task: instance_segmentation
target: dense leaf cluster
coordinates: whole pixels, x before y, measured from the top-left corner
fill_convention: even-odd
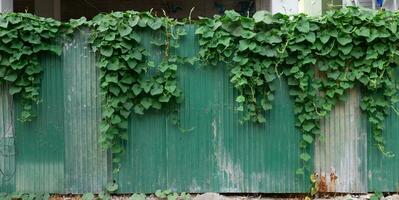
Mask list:
[[[301,144],[303,151],[299,158],[306,163],[311,159],[309,149],[316,136],[320,135],[320,120],[326,116],[340,100],[344,100],[350,89],[362,90],[361,108],[367,115],[372,127],[376,146],[385,156],[392,156],[391,152],[386,151],[382,134],[384,119],[398,98],[394,77],[395,69],[399,62],[398,29],[399,14],[393,12],[364,10],[350,7],[330,12],[321,17],[311,17],[304,15],[288,16],[280,14],[272,15],[264,11],[259,11],[251,17],[242,16],[233,11],[226,11],[225,15],[199,19],[196,33],[199,37],[199,56],[203,61],[216,65],[220,62],[228,63],[232,83],[239,94],[236,98],[238,105],[237,110],[244,113],[243,121],[265,122],[264,112],[272,108],[277,79],[284,79],[288,82],[290,94],[294,101],[294,110],[297,120],[296,126],[303,132]],[[173,49],[179,47],[179,38],[185,34],[183,23],[167,17],[158,17],[150,12],[142,13],[131,11],[98,15],[88,23],[83,19],[63,23],[50,19],[41,18],[25,13],[6,13],[0,15],[0,84],[10,84],[9,94],[19,94],[23,101],[23,111],[20,119],[26,121],[32,118],[32,102],[38,103],[41,75],[43,70],[39,63],[38,56],[43,52],[62,53],[59,39],[63,35],[71,34],[76,28],[84,24],[92,29],[90,42],[94,51],[98,52],[102,103],[101,143],[107,149],[111,149],[116,171],[118,171],[123,147],[122,142],[128,139],[128,121],[131,111],[141,115],[150,108],[161,109],[164,104],[171,102],[178,102],[181,98],[181,91],[177,85],[177,66],[186,60],[175,55]],[[162,60],[155,62],[151,61],[149,51],[144,47],[142,37],[145,32],[154,32],[160,36],[151,43],[156,47],[162,49]],[[297,172],[304,173],[306,165]]]
[[[33,116],[32,107],[32,103],[37,103],[40,101],[39,94],[41,77],[43,69],[39,64],[38,56],[44,52],[51,52],[59,55],[61,52],[61,45],[58,40],[62,31],[62,26],[61,22],[52,19],[39,17],[26,13],[4,13],[0,15],[0,84],[10,84],[9,91],[10,95],[19,94],[22,98],[23,106],[23,110],[19,118],[22,122],[31,120]]]
[[[281,15],[271,15],[265,12],[259,12],[255,14],[253,18],[245,17],[233,11],[227,11],[223,17],[217,16],[212,19],[201,19],[199,28],[196,30],[196,34],[200,35],[200,50],[199,55],[204,61],[215,65],[219,62],[225,62],[229,64],[230,68],[231,81],[239,92],[240,95],[236,97],[236,101],[240,104],[237,110],[245,112],[244,120],[251,120],[255,122],[265,122],[264,113],[261,111],[266,111],[272,108],[271,102],[274,98],[273,93],[276,88],[274,80],[279,76],[278,67],[281,61],[279,52],[282,48],[283,35],[282,28],[287,20],[287,16]]]
[[[321,17],[312,17],[301,14],[295,16],[271,15],[264,11],[257,12],[253,17],[244,17],[232,11],[227,11],[224,16],[200,19],[200,26],[196,32],[200,38],[200,56],[202,60],[215,64],[222,62],[227,63],[230,69],[231,81],[240,94],[236,100],[240,105],[237,110],[246,112],[244,120],[251,119],[256,122],[264,122],[264,111],[271,109],[276,78],[284,78],[288,82],[290,95],[294,100],[294,110],[297,120],[296,126],[303,132],[301,144],[303,152],[299,157],[306,163],[312,158],[308,151],[316,136],[320,135],[320,120],[326,116],[334,107],[338,101],[344,100],[350,89],[358,89],[362,90],[361,109],[367,113],[368,121],[372,124],[374,139],[378,148],[385,156],[392,156],[392,152],[385,151],[382,133],[385,118],[389,109],[398,99],[394,78],[394,70],[398,66],[399,56],[398,42],[399,36],[398,27],[399,15],[395,12],[366,10],[350,7],[330,12]],[[305,172],[306,166],[296,171],[301,174]]]
[[[46,193],[23,193],[17,192],[9,194],[1,192],[0,195],[0,200],[11,200],[15,199],[26,200],[46,200],[50,199],[50,194]]]
[[[132,110],[138,114],[142,114],[150,108],[161,109],[162,105],[169,102],[175,102],[179,100],[181,96],[181,91],[177,86],[176,73],[180,59],[177,56],[171,55],[171,48],[177,48],[179,37],[185,34],[184,27],[180,25],[177,21],[167,17],[156,17],[151,12],[140,13],[132,11],[125,12],[115,12],[108,14],[101,14],[95,17],[89,24],[93,29],[92,36],[90,42],[94,50],[99,52],[100,58],[98,65],[100,70],[100,79],[102,95],[102,111],[101,136],[100,141],[105,148],[112,150],[114,167],[116,173],[119,169],[120,160],[123,149],[122,142],[128,139],[128,118]],[[142,43],[142,32],[155,32],[160,33],[163,39],[151,42],[163,51],[162,61],[157,65],[151,60],[148,50],[145,49]]]

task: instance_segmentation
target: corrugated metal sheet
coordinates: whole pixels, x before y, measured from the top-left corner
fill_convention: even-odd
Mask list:
[[[17,146],[16,183],[16,190],[23,192],[45,192],[68,193],[100,192],[110,178],[108,170],[107,152],[101,150],[98,143],[99,129],[99,123],[101,119],[98,81],[95,63],[95,57],[87,45],[87,33],[77,34],[71,42],[65,44],[63,56],[59,57],[46,55],[40,60],[44,70],[41,92],[42,102],[36,106],[38,117],[28,123],[16,123]],[[18,114],[20,105],[17,101],[16,111]]]
[[[320,190],[324,192],[360,193],[367,193],[367,130],[365,120],[363,119],[359,105],[360,101],[360,93],[358,89],[354,89],[349,92],[348,99],[344,102],[339,102],[328,117],[321,121],[321,130],[326,139],[316,141],[315,150],[315,171],[319,174]]]
[[[88,192],[101,192],[110,177],[108,170],[107,152],[101,149],[98,142],[99,134],[99,126],[101,119],[101,100],[99,94],[99,82],[95,55],[87,44],[88,32],[76,33],[72,41],[65,44],[63,55],[63,79],[64,91],[63,95],[64,99],[64,117],[65,159],[65,164],[64,168],[65,172],[65,192],[79,193]]]
[[[376,147],[372,135],[372,130],[369,125],[368,133],[368,165],[367,163],[368,171],[368,191],[388,191],[395,192],[399,191],[399,122],[399,115],[392,109],[390,109],[390,113],[386,119],[383,133],[384,139],[386,143],[386,150],[394,153],[396,157],[384,157],[379,151]],[[399,102],[393,107],[397,110],[399,110]],[[397,73],[397,77],[399,77],[399,73]],[[396,84],[398,85],[398,81]]]
[[[299,142],[301,134],[295,127],[292,102],[289,97],[285,80],[276,81],[278,88],[275,98],[274,108],[266,114],[267,124],[239,123],[242,114],[235,111],[234,90],[229,82],[228,71],[222,66],[195,66],[185,65],[179,69],[179,81],[185,98],[179,109],[179,116],[182,128],[190,130],[185,133],[171,123],[170,108],[163,111],[153,111],[143,116],[131,116],[129,126],[129,140],[119,177],[115,177],[120,185],[120,192],[153,192],[158,189],[170,188],[177,191],[196,192],[229,192],[284,193],[307,192],[309,181],[307,176],[303,177],[295,175],[295,171],[299,166]],[[14,112],[4,86],[0,88],[0,169],[5,171],[6,176],[0,175],[0,191],[69,193],[99,192],[111,177],[110,156],[99,148],[98,141],[100,114],[99,90],[95,63],[96,59],[86,43],[87,33],[75,35],[74,39],[65,45],[62,57],[44,55],[40,61],[45,70],[41,92],[42,102],[35,106],[39,117],[30,123],[16,122],[13,112],[18,114],[21,106],[17,98]],[[359,92],[355,91],[350,93],[349,100],[337,106],[330,116],[323,121],[322,131],[326,134],[325,141],[316,143],[314,169],[326,178],[327,191],[362,193],[368,190],[385,191],[398,191],[399,174],[397,158],[382,158],[374,146],[371,138],[367,138],[366,123],[359,110]],[[398,116],[391,113],[386,122],[387,149],[394,151],[399,157]],[[195,28],[191,26],[178,51],[180,55],[196,55],[198,46],[194,33]],[[151,37],[160,37],[155,34],[145,34],[143,40],[150,49]],[[159,61],[161,53],[157,48],[151,48],[154,59]],[[337,177],[335,184],[331,184],[331,171]],[[11,125],[15,120],[15,137]]]
[[[16,141],[16,191],[23,192],[64,192],[64,149],[63,116],[64,112],[63,105],[63,77],[60,57],[54,56],[47,56],[40,59],[40,63],[44,69],[44,73],[42,81],[42,86],[40,92],[42,102],[35,106],[34,109],[38,117],[31,122],[26,123],[15,120]],[[17,117],[21,110],[21,105],[17,99],[16,108],[16,113]]]
[[[10,192],[15,190],[15,149],[14,140],[13,117],[13,105],[12,96],[9,95],[8,91],[8,87],[5,85],[0,85],[0,191]]]
[[[159,188],[170,188],[177,191],[204,192],[210,191],[221,192],[257,192],[280,193],[307,192],[309,179],[295,175],[296,169],[300,167],[299,158],[299,143],[300,133],[294,127],[293,107],[287,92],[287,87],[283,79],[279,84],[280,89],[276,95],[275,108],[265,117],[270,120],[265,125],[257,125],[249,122],[242,125],[238,122],[242,116],[235,111],[233,88],[229,82],[228,72],[221,66],[216,67],[208,66],[187,66],[180,67],[179,75],[184,95],[184,101],[179,110],[180,119],[183,128],[192,130],[184,133],[171,123],[167,113],[155,113],[132,117],[129,130],[130,136],[119,180],[122,192],[151,192]],[[178,51],[181,55],[196,55],[198,45],[194,35],[194,27],[190,27],[187,34]]]

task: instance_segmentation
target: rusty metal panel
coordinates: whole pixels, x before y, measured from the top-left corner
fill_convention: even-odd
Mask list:
[[[101,107],[99,87],[98,71],[96,65],[96,58],[95,53],[91,51],[90,47],[87,42],[89,34],[86,30],[75,34],[73,40],[65,43],[62,58],[64,102],[64,121],[65,153],[65,164],[64,168],[65,178],[65,188],[64,192],[70,193],[101,192],[106,184],[110,177],[108,170],[107,152],[102,150],[98,141],[99,135],[99,126],[101,119]]]
[[[358,89],[354,89],[349,92],[348,99],[344,102],[339,102],[333,110],[330,115],[321,121],[321,131],[325,138],[316,140],[314,156],[315,156],[315,171],[319,176],[319,190],[323,192],[363,193],[367,192],[367,126],[363,117],[359,106],[360,100],[360,93]]]
[[[0,191],[10,192],[15,190],[15,153],[14,136],[13,119],[13,105],[12,96],[8,92],[8,88],[6,84],[2,84],[4,85],[0,85]]]

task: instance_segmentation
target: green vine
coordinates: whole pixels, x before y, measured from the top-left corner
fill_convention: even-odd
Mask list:
[[[277,79],[287,80],[290,95],[294,101],[294,111],[297,120],[296,125],[302,133],[300,160],[305,164],[296,172],[302,174],[309,170],[308,164],[311,158],[310,149],[316,137],[321,135],[320,120],[327,116],[338,102],[344,100],[350,89],[358,89],[362,91],[360,107],[367,114],[377,148],[386,156],[390,157],[394,154],[386,150],[383,136],[384,120],[391,108],[398,114],[393,105],[399,100],[395,83],[395,71],[399,61],[399,35],[398,28],[399,14],[395,12],[363,10],[358,8],[349,7],[332,11],[321,17],[310,17],[303,14],[288,16],[280,14],[273,15],[264,11],[259,11],[251,17],[245,17],[233,11],[226,11],[225,15],[199,19],[196,33],[199,37],[200,50],[199,59],[217,66],[221,62],[227,64],[232,82],[238,94],[235,100],[238,104],[236,109],[244,113],[242,121],[265,122],[264,113],[272,108]],[[142,114],[150,108],[160,109],[168,103],[178,103],[181,99],[182,93],[177,84],[177,67],[184,62],[191,62],[196,59],[183,58],[176,55],[175,49],[179,47],[179,40],[185,34],[184,23],[167,17],[157,17],[151,12],[142,13],[130,11],[98,15],[88,23],[83,19],[62,23],[54,20],[34,16],[27,13],[0,13],[0,84],[9,84],[9,94],[14,95],[18,94],[22,98],[23,110],[19,119],[23,121],[30,121],[34,115],[32,103],[40,103],[39,92],[42,68],[39,64],[39,55],[44,52],[61,53],[61,36],[69,35],[81,25],[86,25],[93,29],[89,43],[99,55],[100,82],[102,101],[101,145],[112,152],[115,172],[119,171],[124,142],[128,139],[128,118],[133,110],[136,114]],[[162,59],[152,61],[151,56],[142,39],[143,33],[153,32],[158,35],[151,43],[153,47],[162,49]]]
[[[208,62],[215,65],[219,62],[224,62],[228,64],[232,83],[239,93],[235,100],[239,104],[237,111],[245,111],[244,121],[251,120],[255,122],[265,122],[263,111],[271,110],[272,106],[271,102],[274,98],[273,94],[276,89],[274,80],[279,76],[279,72],[276,72],[278,66],[281,61],[278,51],[282,48],[283,35],[282,28],[287,17],[282,15],[271,15],[263,11],[255,14],[253,18],[245,17],[233,11],[226,11],[225,16],[217,16],[212,19],[204,19],[199,22],[200,26],[195,32],[200,36],[199,42],[201,47],[199,55],[203,61]]]
[[[61,23],[52,19],[39,17],[26,13],[1,13],[0,18],[0,84],[10,84],[9,91],[10,95],[18,95],[22,98],[23,111],[18,119],[21,121],[30,121],[34,116],[32,103],[40,103],[39,92],[43,69],[39,63],[39,55],[45,52],[51,52],[60,55],[62,48],[59,39],[63,28]]]
[[[201,19],[196,33],[200,38],[200,59],[217,66],[218,62],[225,62],[230,70],[231,81],[239,94],[235,100],[241,105],[236,109],[245,113],[243,120],[251,120],[257,122],[265,122],[264,111],[270,110],[276,83],[275,78],[283,78],[287,80],[289,87],[289,92],[294,101],[294,111],[297,119],[296,126],[303,132],[300,146],[302,150],[300,157],[304,164],[296,173],[303,174],[311,169],[307,164],[311,158],[309,151],[315,137],[320,135],[320,120],[326,116],[334,107],[338,101],[344,100],[350,89],[358,88],[362,90],[361,109],[365,112],[372,127],[374,139],[377,147],[385,156],[393,156],[393,153],[385,150],[382,132],[388,111],[398,100],[394,79],[394,72],[399,60],[398,40],[399,34],[397,30],[399,15],[393,12],[364,10],[352,7],[334,10],[321,17],[312,17],[301,14],[294,16],[272,15],[264,11],[259,11],[252,17],[244,17],[233,11],[226,11],[225,15]]]
[[[100,69],[100,79],[102,95],[102,113],[101,134],[100,143],[107,149],[111,149],[113,157],[114,168],[114,172],[118,172],[120,167],[121,155],[123,152],[123,141],[128,140],[128,118],[132,110],[138,114],[142,114],[150,108],[161,109],[163,104],[171,102],[177,102],[181,97],[181,91],[177,86],[177,78],[176,73],[180,59],[174,55],[172,49],[178,47],[178,41],[180,37],[185,34],[184,27],[175,20],[167,17],[156,17],[151,12],[141,13],[130,11],[125,12],[115,12],[108,14],[101,14],[95,17],[89,24],[94,29],[91,38],[90,43],[95,51],[98,51],[100,55],[100,60],[98,65]],[[162,40],[151,42],[157,47],[163,49],[163,57],[161,62],[157,66],[150,59],[149,53],[144,47],[142,43],[142,32],[152,32],[160,33]]]
[[[50,199],[50,194],[44,193],[24,193],[17,192],[9,194],[5,193],[0,193],[0,200],[46,200]]]

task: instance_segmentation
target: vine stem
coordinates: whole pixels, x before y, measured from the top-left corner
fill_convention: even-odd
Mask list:
[[[295,22],[296,22],[293,27],[292,30],[292,32],[290,33],[288,38],[282,49],[282,50],[277,49],[277,51],[279,54],[283,54],[285,52],[288,45],[290,41],[294,38],[294,34],[293,33],[298,23],[297,23],[299,18],[297,18]],[[279,61],[275,63],[274,70],[275,68],[275,72],[278,78],[281,79],[281,77],[283,74],[283,72],[279,73],[277,68],[283,59],[282,59],[280,55],[279,60]]]
[[[391,109],[395,112],[395,114],[399,116],[399,112],[395,107],[391,105],[391,107],[390,105]]]
[[[313,104],[315,111],[319,116],[323,116],[319,111],[318,113],[318,109],[315,103],[313,101],[312,105]]]
[[[190,24],[191,24],[192,11],[193,12],[195,8],[196,7],[192,7],[190,11],[188,19]]]

